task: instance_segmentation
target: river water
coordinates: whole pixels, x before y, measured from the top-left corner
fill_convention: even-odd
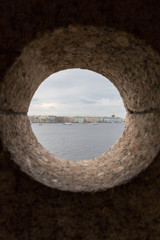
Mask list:
[[[76,161],[93,158],[105,152],[118,140],[122,133],[125,127],[125,123],[100,123],[96,125],[89,123],[83,123],[81,124],[75,123],[71,125],[64,125],[60,123],[44,123],[41,125],[37,123],[33,123],[31,126],[39,142],[50,152],[58,157],[70,160]]]

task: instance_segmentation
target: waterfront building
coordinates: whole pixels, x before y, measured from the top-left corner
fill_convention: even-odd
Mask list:
[[[80,116],[75,116],[74,118],[74,122],[77,123],[83,123],[85,118],[86,117]]]
[[[49,115],[48,114],[47,119],[49,123],[55,123],[56,119],[55,121],[56,117],[52,115]]]
[[[74,118],[73,117],[63,116],[56,116],[55,118],[55,122],[58,123],[73,123],[74,122]]]
[[[85,117],[84,121],[89,123],[98,122],[99,122],[99,117],[96,117],[89,116]]]
[[[107,123],[117,123],[122,122],[122,119],[119,117],[104,117],[104,122]]]
[[[36,123],[36,117],[34,116],[29,116],[29,119],[31,123]]]
[[[104,117],[99,117],[99,123],[104,123]]]
[[[63,116],[56,116],[52,115],[42,116],[38,115],[40,116],[29,116],[30,122],[33,123],[85,123],[83,122],[90,123],[116,123],[123,122],[126,120],[119,117],[115,117],[117,116],[113,115],[110,117],[102,116],[104,117],[86,116],[77,116],[73,117]]]

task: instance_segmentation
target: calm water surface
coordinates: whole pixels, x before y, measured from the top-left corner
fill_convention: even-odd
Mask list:
[[[79,161],[77,160],[89,159],[98,156],[106,151],[118,140],[122,133],[125,127],[125,123],[100,123],[96,125],[89,123],[76,124],[68,125],[64,125],[60,123],[44,123],[41,125],[35,123],[31,125],[34,132],[39,142],[50,152],[58,157],[70,160]]]

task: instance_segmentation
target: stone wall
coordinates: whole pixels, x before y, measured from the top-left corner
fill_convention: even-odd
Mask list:
[[[150,145],[156,149],[157,158],[150,150],[148,154],[150,162],[155,158],[148,168],[131,181],[123,185],[112,188],[102,192],[86,193],[80,193],[64,192],[57,190],[51,189],[32,179],[20,170],[18,166],[11,160],[13,152],[8,151],[10,144],[10,124],[8,119],[5,125],[1,124],[0,155],[0,239],[5,240],[18,240],[23,239],[30,240],[47,240],[51,239],[82,240],[99,240],[103,239],[116,240],[159,240],[160,230],[160,193],[159,189],[160,181],[159,175],[160,171],[160,153],[157,155],[159,144],[159,108],[158,91],[160,84],[159,79],[156,74],[158,70],[160,45],[160,33],[159,29],[160,17],[160,2],[147,0],[113,1],[94,0],[68,1],[64,0],[60,1],[0,1],[1,16],[1,31],[0,42],[2,51],[0,61],[1,90],[5,89],[1,95],[1,123],[3,123],[2,118],[10,119],[10,114],[14,116],[16,107],[16,94],[14,97],[8,93],[13,89],[11,83],[7,82],[5,76],[9,68],[15,62],[21,53],[23,48],[36,38],[40,38],[49,34],[55,30],[70,25],[77,27],[80,25],[86,26],[109,27],[122,31],[128,32],[150,44],[152,48],[156,50],[157,62],[153,63],[152,56],[148,60],[152,66],[157,66],[153,79],[157,79],[155,82],[151,81],[153,73],[149,72],[149,77],[143,87],[150,85],[153,91],[153,82],[155,94],[153,96],[149,93],[143,97],[145,100],[150,96],[152,96],[150,101],[144,106],[151,106],[145,110],[143,104],[139,104],[139,109],[145,114],[157,114],[156,118],[152,117],[155,121],[157,125],[151,126],[155,129],[156,138],[152,137],[152,141]],[[128,113],[133,115],[138,105],[131,104],[133,110]],[[24,75],[18,85],[17,96],[24,79]],[[148,150],[149,146],[149,142],[145,142],[143,149]],[[143,47],[144,53],[146,50],[146,44],[141,43]],[[148,125],[143,128],[149,134]],[[140,77],[138,84],[143,84],[142,79]],[[23,160],[20,154],[18,159]],[[16,144],[14,149],[17,151]],[[13,92],[16,93],[16,87]],[[3,140],[5,136],[6,141]]]

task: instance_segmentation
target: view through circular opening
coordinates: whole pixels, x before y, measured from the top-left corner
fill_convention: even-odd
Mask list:
[[[1,129],[2,143],[4,147],[8,152],[13,160],[20,168],[23,171],[37,181],[47,186],[61,190],[77,192],[87,192],[105,190],[110,188],[127,182],[149,166],[159,150],[159,114],[155,110],[158,106],[158,101],[159,97],[157,89],[158,74],[157,63],[159,56],[151,49],[137,40],[129,34],[112,29],[81,26],[71,28],[63,28],[36,40],[24,48],[22,53],[5,76],[1,91],[2,109]],[[104,150],[94,155],[99,156],[85,161],[80,161],[76,162],[63,159],[53,152],[52,154],[38,142],[32,130],[28,116],[25,114],[28,109],[32,97],[38,87],[50,75],[63,69],[75,68],[79,67],[86,68],[86,66],[93,71],[98,72],[109,78],[119,90],[124,102],[127,112],[125,129],[119,140],[107,151],[106,140]],[[106,101],[102,101],[102,99],[108,99],[108,93],[105,87],[99,88],[101,80],[98,78],[98,84],[95,90],[96,93],[101,94],[105,91],[105,96],[101,95],[94,101],[88,105],[90,110],[92,105],[96,107],[96,113],[84,113],[88,115],[110,116],[113,112],[117,117],[119,114],[113,107],[110,114]],[[62,116],[66,114],[61,112],[53,113],[55,106],[50,103],[56,103],[56,98],[54,101],[41,103],[41,108],[45,106],[50,107],[51,113],[43,112],[46,116],[58,114]],[[60,88],[69,93],[68,87],[61,88],[62,86],[58,88],[54,85],[54,93],[51,88],[52,96],[61,95]],[[67,108],[70,94],[64,97],[65,101],[61,101],[65,107],[68,116],[69,112]],[[38,98],[35,94],[33,101],[37,110],[38,108]],[[93,77],[90,85],[85,84],[85,89],[93,89]],[[58,124],[68,129],[79,124],[66,125]],[[78,108],[79,104],[72,98],[71,103],[75,103],[78,113],[80,112]],[[88,126],[97,127],[103,123],[92,125],[92,123],[87,123]],[[76,74],[75,83],[83,82],[78,79],[79,74]],[[101,108],[99,102],[103,103],[104,112],[100,112]],[[95,99],[87,93],[87,100]],[[33,113],[29,112],[29,115],[39,115],[42,113]],[[80,92],[77,93],[73,87],[76,96],[81,96]],[[90,152],[95,147],[91,146],[87,151]],[[48,125],[42,123],[43,124],[38,126],[42,128]],[[65,146],[61,143],[62,150],[58,151],[61,153]],[[86,150],[78,144],[78,149]],[[69,86],[69,80],[65,80],[66,85]],[[85,100],[83,94],[80,102]],[[51,133],[57,143],[55,134]],[[56,122],[48,124],[56,126]],[[62,110],[59,104],[57,110]],[[80,157],[80,159],[87,159],[87,157]],[[106,79],[102,79],[107,85]],[[110,126],[113,123],[105,123]],[[149,94],[152,87],[152,94]],[[80,154],[76,152],[76,157]],[[81,31],[81,37],[78,36]],[[141,54],[141,58],[137,57]],[[99,139],[97,137],[91,139]],[[69,152],[74,153],[70,149]],[[102,152],[106,153],[99,155]]]
[[[32,99],[28,113],[31,123],[32,129],[40,143],[50,152],[55,156],[69,160],[77,161],[90,159],[96,157],[105,152],[120,138],[125,126],[125,109],[119,93],[115,86],[106,78],[100,74],[89,70],[79,69],[67,69],[55,73],[51,75],[39,86]]]

